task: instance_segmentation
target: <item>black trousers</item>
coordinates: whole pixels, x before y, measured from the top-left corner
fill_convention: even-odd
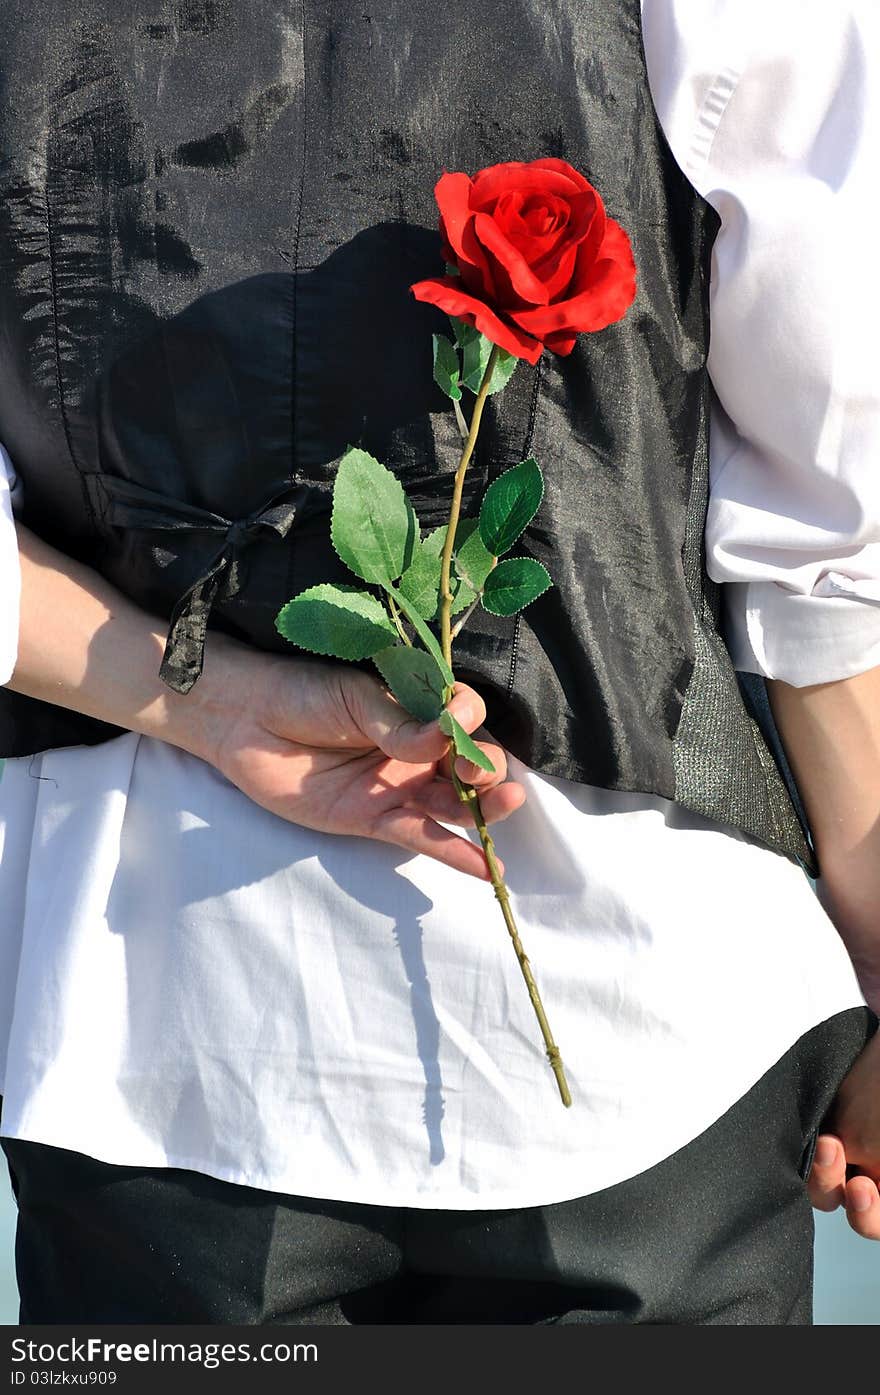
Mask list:
[[[517,1209],[468,1211],[408,1209],[305,1198],[256,1190],[181,1169],[121,1167],[36,1142],[2,1139],[19,1207],[16,1253],[22,1323],[401,1324],[417,1323],[542,1324],[568,1323],[799,1324],[811,1323],[813,1223],[804,1185],[819,1127],[843,1076],[878,1024],[868,1009],[851,1009],[812,1030],[714,1125],[671,1157],[626,1182],[569,1202]]]

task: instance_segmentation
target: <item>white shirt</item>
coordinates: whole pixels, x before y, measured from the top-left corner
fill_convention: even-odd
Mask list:
[[[575,1103],[561,1107],[521,977],[489,885],[379,842],[306,830],[261,810],[207,764],[163,743],[129,733],[97,748],[73,748],[8,762],[0,790],[0,1081],[5,1095],[1,1131],[128,1164],[178,1166],[271,1190],[395,1205],[471,1208],[535,1205],[589,1193],[646,1169],[702,1133],[812,1026],[863,1000],[841,941],[802,872],[786,858],[658,797],[613,792],[538,775],[510,757],[510,774],[527,785],[527,804],[496,831],[519,924],[566,1067]],[[875,466],[878,420],[868,284],[850,301],[839,289],[868,258],[874,168],[869,152],[880,109],[880,48],[873,4],[729,4],[644,0],[646,53],[658,112],[678,163],[723,217],[713,267],[711,372],[721,403],[714,422],[706,562],[728,597],[730,641],[737,666],[803,684],[863,671],[880,661],[880,529]],[[2,548],[6,668],[15,662],[14,538],[8,507]],[[838,207],[846,209],[847,267],[834,257]]]

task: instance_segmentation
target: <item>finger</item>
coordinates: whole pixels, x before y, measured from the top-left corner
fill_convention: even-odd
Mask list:
[[[452,774],[452,761],[459,779],[479,789],[488,788],[507,779],[507,756],[503,748],[489,738],[486,733],[486,739],[477,739],[476,743],[494,765],[494,771],[488,771],[461,756],[456,756],[451,746],[437,766],[438,772],[451,782]]]
[[[419,810],[438,821],[468,828],[474,828],[474,821],[470,806],[461,802],[454,787],[448,781],[440,780],[421,786],[407,802],[407,807]],[[480,791],[480,805],[487,824],[494,824],[507,818],[525,803],[526,794],[523,785],[509,781],[487,791]]]
[[[482,849],[460,835],[443,828],[432,819],[416,810],[398,808],[380,816],[373,825],[371,833],[376,838],[433,858],[458,871],[488,882],[490,878]],[[499,860],[499,868],[503,876],[503,863]]]
[[[487,713],[484,700],[476,690],[464,682],[456,682],[453,691],[453,695],[447,706],[460,723],[470,732],[485,721]]]
[[[832,1212],[845,1202],[846,1161],[845,1149],[840,1139],[830,1134],[822,1134],[818,1138],[813,1161],[807,1184],[809,1198],[814,1208],[824,1212]]]
[[[506,756],[502,748],[493,743],[480,741],[476,745],[488,756],[495,768],[493,772],[487,771],[461,755],[455,758],[455,771],[461,781],[468,784],[481,791],[503,782],[507,779],[507,763]]]
[[[342,690],[345,703],[354,724],[364,734],[368,744],[374,745],[390,756],[400,760],[418,763],[440,760],[449,749],[449,738],[441,731],[438,721],[422,722],[407,712],[385,688],[368,674],[358,671],[347,674]],[[486,716],[485,704],[477,692],[466,685],[459,684],[447,707],[468,732],[480,725]]]
[[[865,1239],[880,1240],[880,1192],[876,1183],[868,1176],[855,1176],[846,1183],[846,1194],[845,1201],[848,1221],[852,1229]]]
[[[446,708],[470,735],[481,726],[486,716],[485,704],[480,694],[465,684],[458,683]],[[450,738],[440,730],[439,720],[422,727],[417,737],[421,741],[432,740],[429,748],[433,754],[427,758],[440,759],[445,774],[451,779],[450,762],[455,756]],[[484,743],[477,741],[478,746],[485,750],[496,766],[496,771],[485,771],[469,762],[465,762],[469,769],[479,771],[483,782],[496,780],[506,775],[506,758],[501,748],[492,743],[491,749],[484,747]],[[504,775],[498,776],[499,761],[503,767]],[[438,738],[441,745],[436,746]]]

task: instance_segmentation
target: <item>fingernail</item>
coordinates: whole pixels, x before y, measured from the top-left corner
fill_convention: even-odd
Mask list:
[[[872,1204],[872,1197],[860,1188],[859,1191],[853,1195],[851,1202],[851,1209],[855,1212],[862,1213],[870,1209]]]
[[[837,1149],[835,1143],[828,1139],[821,1139],[818,1143],[815,1151],[814,1160],[821,1167],[831,1166],[834,1162],[837,1155]]]

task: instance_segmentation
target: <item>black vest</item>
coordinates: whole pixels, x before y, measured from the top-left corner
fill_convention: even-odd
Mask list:
[[[519,365],[509,388],[489,403],[462,510],[473,514],[488,481],[532,452],[545,471],[546,496],[520,548],[546,564],[555,586],[515,618],[476,612],[454,645],[456,673],[484,693],[492,735],[535,770],[605,788],[658,794],[744,832],[815,870],[802,822],[747,688],[735,674],[719,631],[719,589],[706,575],[703,540],[707,499],[707,278],[717,219],[676,167],[652,111],[636,0],[516,0],[500,5],[373,0],[366,6],[322,0],[4,0],[0,24],[0,435],[24,481],[24,523],[62,550],[87,562],[148,611],[174,620],[171,651],[182,688],[196,677],[206,623],[265,649],[294,653],[273,628],[279,606],[310,583],[353,579],[329,546],[329,504],[335,467],[347,444],[360,444],[390,465],[410,492],[424,530],[445,521],[459,446],[455,418],[431,380],[431,334],[445,319],[410,296],[409,284],[443,269],[432,186],[441,172],[556,154],[587,174],[632,239],[640,291],[622,323],[579,338],[573,354]],[[0,755],[106,740],[118,729],[0,690]]]

